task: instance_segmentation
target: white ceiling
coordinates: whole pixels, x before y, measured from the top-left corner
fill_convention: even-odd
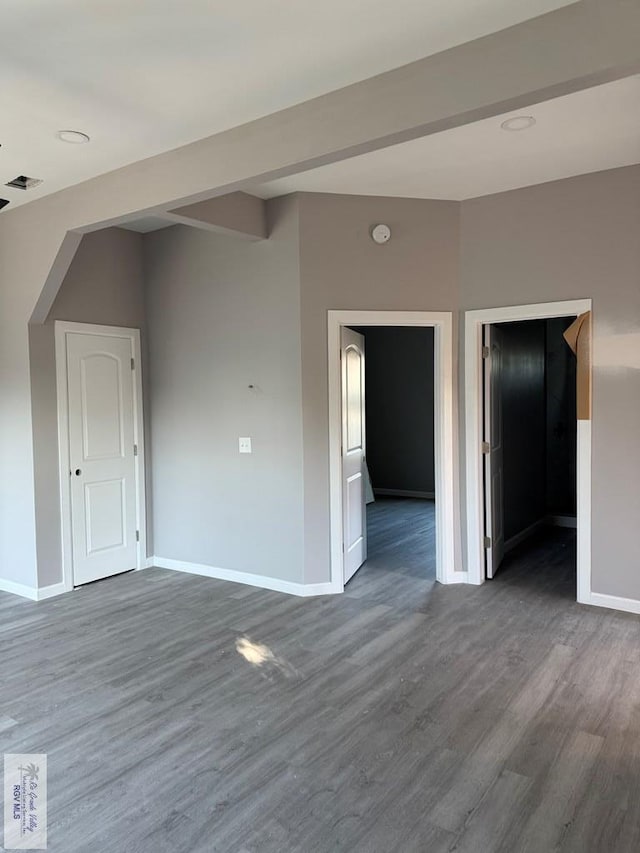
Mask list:
[[[304,191],[460,200],[640,162],[640,76],[634,76],[497,117],[492,118],[251,188],[254,194],[267,198],[294,191]],[[527,131],[506,132],[499,126],[507,117],[526,114],[535,117],[537,123]]]
[[[0,194],[17,205],[124,165],[170,149],[569,4],[572,0],[371,0],[245,0],[241,3],[201,0],[2,0],[0,15],[0,116],[0,185],[22,173],[45,181],[28,192],[0,186]],[[82,130],[92,137],[89,145],[66,145],[55,138],[60,129]]]

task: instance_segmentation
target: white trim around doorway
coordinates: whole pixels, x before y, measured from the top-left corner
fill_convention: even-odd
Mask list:
[[[342,511],[341,402],[340,335],[342,326],[405,326],[434,328],[434,412],[436,551],[436,579],[442,583],[461,583],[467,580],[467,572],[455,571],[454,555],[455,527],[454,500],[454,449],[453,426],[454,421],[453,320],[450,312],[341,310],[329,310],[328,315],[328,371],[331,561],[331,587],[336,593],[344,590]]]
[[[68,473],[70,469],[69,452],[68,397],[67,372],[67,334],[98,335],[129,338],[131,342],[131,355],[133,359],[134,383],[134,438],[138,451],[135,461],[136,489],[136,525],[139,532],[139,540],[137,544],[137,570],[148,568],[147,548],[144,427],[143,422],[143,402],[140,335],[139,329],[61,321],[54,321],[56,369],[59,466],[63,582],[56,585],[57,593],[68,592],[74,588],[73,574],[70,485]]]
[[[591,299],[574,300],[465,311],[465,372],[464,376],[466,479],[467,555],[468,583],[482,584],[485,580],[484,552],[482,450],[482,332],[484,324],[489,324],[580,315],[592,309]],[[591,421],[579,420],[577,424],[577,602],[592,604],[591,577]]]

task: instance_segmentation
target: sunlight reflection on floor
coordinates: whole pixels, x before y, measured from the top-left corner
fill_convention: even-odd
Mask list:
[[[266,676],[276,671],[288,678],[298,678],[302,675],[289,662],[275,655],[271,649],[266,645],[255,642],[245,635],[237,638],[235,644],[237,652],[248,662],[256,667],[262,668]]]

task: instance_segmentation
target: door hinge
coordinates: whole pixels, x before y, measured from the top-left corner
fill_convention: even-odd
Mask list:
[[[490,537],[485,536],[484,539],[484,548],[487,549],[491,548],[492,543]]]
[[[482,349],[482,356],[484,359],[488,358],[490,354],[490,350],[488,346],[483,346]]]
[[[140,540],[140,531],[138,530],[136,530],[136,541],[139,542]]]
[[[486,454],[490,453],[490,446],[489,442],[483,440],[482,445],[482,454]]]
[[[134,456],[138,456],[138,448],[137,444],[134,444],[133,448]]]
[[[131,370],[134,370],[135,368],[135,360],[132,356],[131,361]]]

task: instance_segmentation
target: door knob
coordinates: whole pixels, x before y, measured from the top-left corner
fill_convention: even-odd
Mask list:
[[[81,474],[81,469],[79,468],[78,467],[75,471],[75,475],[78,476],[82,475]]]

